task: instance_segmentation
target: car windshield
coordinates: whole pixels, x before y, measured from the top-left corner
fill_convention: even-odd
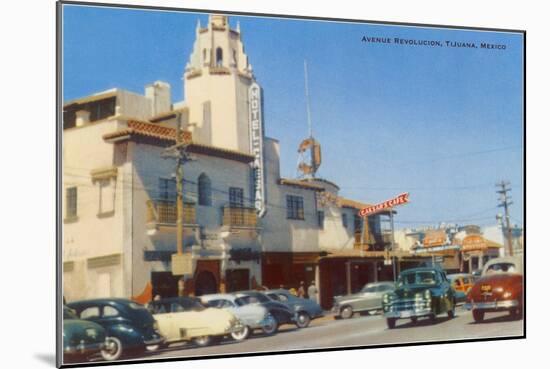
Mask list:
[[[205,309],[204,305],[201,304],[198,300],[192,299],[179,299],[171,301],[170,300],[154,302],[150,304],[149,309],[153,314],[173,313],[180,312],[197,311],[201,311]]]
[[[435,285],[437,282],[437,274],[433,271],[418,271],[413,273],[407,273],[399,275],[398,284],[400,286],[405,285],[418,284]]]
[[[498,273],[504,273],[506,272],[511,273],[516,272],[516,268],[514,264],[512,263],[495,263],[497,264],[493,264],[488,267],[486,272],[487,274]]]
[[[376,286],[370,285],[366,285],[362,288],[361,292],[366,293],[371,293],[376,291]]]

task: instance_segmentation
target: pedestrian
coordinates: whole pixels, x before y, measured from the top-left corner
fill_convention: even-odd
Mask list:
[[[305,292],[304,281],[301,281],[297,292],[297,296],[300,298],[304,298],[305,296]]]
[[[317,303],[318,303],[318,290],[315,284],[315,280],[314,282],[313,280],[308,288],[308,293],[309,299]]]

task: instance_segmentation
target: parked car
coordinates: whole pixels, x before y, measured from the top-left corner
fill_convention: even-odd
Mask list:
[[[254,330],[259,329],[265,332],[270,333],[276,329],[277,322],[273,316],[271,315],[266,307],[256,304],[244,304],[243,300],[231,294],[212,294],[201,296],[201,301],[207,306],[226,310],[232,313],[241,321],[243,328],[241,331],[236,331],[231,333],[232,338],[238,341],[246,339]]]
[[[382,310],[382,298],[384,294],[395,290],[395,284],[392,282],[377,282],[367,284],[358,292],[353,294],[342,296],[335,296],[332,310],[336,318],[350,319],[356,312],[364,312],[371,313],[377,311]]]
[[[263,293],[273,300],[284,304],[296,313],[296,325],[301,328],[306,328],[312,320],[323,316],[323,311],[319,304],[312,300],[298,297],[291,294],[288,290],[282,289],[276,289],[265,291]]]
[[[411,269],[404,271],[399,275],[395,291],[387,293],[383,296],[383,309],[386,319],[388,328],[393,329],[398,319],[409,318],[414,324],[419,317],[427,317],[434,322],[438,314],[446,313],[450,319],[455,316],[455,294],[444,272],[440,268],[427,267]]]
[[[272,300],[262,293],[257,291],[242,291],[233,293],[237,298],[236,302],[241,306],[248,305],[259,305],[265,307],[268,311],[275,319],[277,323],[272,330],[268,330],[264,329],[264,333],[269,334],[273,334],[277,331],[279,326],[285,324],[296,324],[296,319],[295,312],[285,305],[279,302]]]
[[[158,326],[150,312],[142,305],[126,299],[116,298],[111,298],[107,299],[101,299],[85,300],[68,303],[67,306],[74,310],[81,319],[91,321],[100,325],[105,329],[107,334],[105,346],[101,353],[105,360],[117,360],[123,355],[135,353],[140,354],[146,350],[156,350],[164,341],[164,337],[158,332]]]
[[[230,312],[218,309],[205,307],[198,298],[188,297],[174,297],[154,301],[148,304],[148,308],[152,313],[158,324],[160,332],[166,337],[166,343],[172,343],[180,341],[192,341],[199,346],[204,346],[221,341],[223,337],[242,330],[243,326],[239,320]]]
[[[100,354],[105,345],[106,333],[105,329],[101,326],[93,322],[79,319],[75,312],[64,305],[63,310],[63,337],[64,363],[85,362],[92,356]]]
[[[465,307],[471,311],[475,322],[483,322],[486,312],[490,312],[507,311],[512,317],[521,317],[523,312],[523,263],[521,258],[511,257],[499,257],[491,260],[487,262],[483,269],[481,278],[476,282],[467,295]]]
[[[459,273],[455,274],[450,274],[446,277],[450,280],[451,285],[455,292],[455,297],[457,304],[466,302],[466,296],[468,292],[474,284],[474,278],[471,274],[465,273]]]

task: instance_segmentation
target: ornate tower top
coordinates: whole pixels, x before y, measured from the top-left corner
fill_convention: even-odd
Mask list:
[[[187,79],[197,77],[207,73],[214,74],[223,74],[238,73],[246,77],[252,78],[252,68],[248,62],[248,58],[244,51],[239,24],[234,30],[230,26],[228,17],[224,15],[212,14],[209,18],[207,26],[203,28],[199,22],[197,22],[196,33],[196,37],[191,55],[185,69],[184,76]]]

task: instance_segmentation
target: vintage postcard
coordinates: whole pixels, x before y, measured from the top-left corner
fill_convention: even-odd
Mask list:
[[[58,5],[59,133],[59,314],[58,364],[64,366],[244,355],[286,353],[356,347],[524,337],[524,79],[525,31],[516,31],[245,14],[63,2]]]

